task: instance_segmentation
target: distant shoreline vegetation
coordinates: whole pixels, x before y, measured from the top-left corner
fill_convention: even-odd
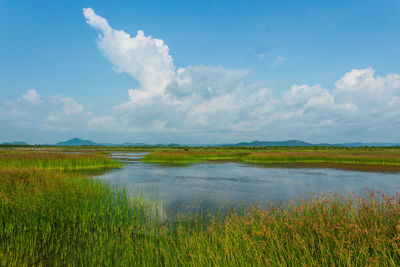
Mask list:
[[[400,148],[400,143],[370,142],[334,143],[336,144],[322,143],[310,143],[299,140],[273,141],[258,141],[234,143],[212,144],[175,144],[177,143],[161,144],[133,143],[127,142],[118,144],[112,143],[98,143],[91,140],[85,140],[77,137],[66,141],[59,142],[55,144],[40,144],[32,145],[22,141],[6,142],[0,143],[0,146],[11,147],[62,147],[113,147],[113,148],[117,147],[124,148],[128,147],[133,148],[144,147],[142,148],[163,147],[245,147],[249,148],[254,147],[260,148],[265,147],[396,147],[396,146]]]
[[[34,168],[52,170],[92,170],[106,168],[113,168],[122,167],[123,164],[102,154],[88,154],[84,153],[76,154],[70,154],[58,152],[48,152],[26,151],[0,151],[0,168]]]
[[[155,151],[144,156],[143,160],[147,162],[179,164],[182,163],[197,163],[207,161],[229,161],[251,163],[269,164],[290,163],[316,163],[337,164],[360,165],[377,165],[400,166],[400,149],[374,148],[354,148],[350,149],[336,148],[316,148],[312,149],[308,148],[272,148],[268,149],[261,149],[258,151],[254,151],[244,149],[235,151],[181,151]]]

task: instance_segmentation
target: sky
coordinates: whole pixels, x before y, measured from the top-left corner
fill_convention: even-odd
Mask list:
[[[372,1],[279,0],[259,1],[122,1],[19,1],[0,0],[0,143],[21,140],[33,144],[54,143],[76,137],[102,142],[120,143],[127,142],[198,144],[212,144],[259,140],[271,141],[297,139],[313,143],[368,142],[400,142],[400,0]]]

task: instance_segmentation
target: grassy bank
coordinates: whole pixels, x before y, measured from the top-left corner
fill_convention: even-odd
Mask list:
[[[266,164],[273,163],[324,163],[347,164],[370,165],[383,165],[400,166],[400,150],[364,150],[360,149],[348,150],[342,150],[336,149],[331,151],[327,150],[294,150],[271,150],[257,152],[243,151],[183,151],[161,152],[152,152],[145,156],[143,160],[148,162],[177,164],[192,163],[207,161],[233,161],[253,163],[262,163]]]
[[[254,206],[240,212],[232,211],[216,216],[210,215],[206,220],[190,218],[171,227],[167,221],[157,220],[151,202],[138,198],[131,198],[123,191],[111,188],[99,182],[75,177],[58,171],[1,169],[0,174],[0,265],[7,266],[42,265],[126,266],[139,265],[163,266],[210,265],[282,265],[293,264],[314,266],[319,265],[394,265],[400,265],[400,201],[398,196],[393,198],[381,198],[372,194],[364,198],[350,197],[346,198],[336,195],[315,198],[309,201],[301,200],[288,205],[278,206],[272,204],[266,208]]]
[[[143,160],[147,162],[162,163],[170,163],[174,164],[185,163],[193,163],[207,161],[218,161],[216,160],[225,161],[240,161],[242,157],[249,153],[243,152],[218,152],[209,151],[211,152],[205,151],[168,151],[164,152],[160,151],[155,151],[157,152],[152,152],[144,156]]]
[[[76,265],[91,266],[105,264],[113,266],[119,263],[119,257],[130,250],[132,246],[124,244],[125,236],[134,239],[134,235],[151,234],[146,228],[150,230],[152,206],[145,201],[130,199],[125,192],[111,188],[99,182],[58,171],[31,169],[0,169],[0,266],[30,266],[35,265],[55,266]]]
[[[197,215],[169,223],[168,214],[158,213],[157,204],[140,196],[129,196],[126,191],[111,187],[99,181],[82,177],[77,174],[53,169],[10,167],[0,167],[0,266],[63,266],[67,265],[90,266],[200,266],[266,266],[286,265],[365,266],[398,266],[400,262],[400,195],[389,197],[371,192],[363,197],[334,195],[318,196],[308,200],[301,199],[282,205],[273,204],[261,206],[254,205],[239,211],[232,210],[204,217]]]
[[[400,155],[395,154],[367,153],[348,153],[306,152],[259,152],[257,153],[250,153],[241,158],[241,161],[256,163],[297,163],[295,162],[304,163],[340,163],[344,164],[385,165],[400,165]]]
[[[45,152],[23,151],[6,151],[1,153],[0,154],[0,168],[34,168],[47,169],[70,170],[84,170],[117,167],[122,167],[121,163],[106,156],[101,154],[85,154],[81,153],[77,154],[71,154],[56,152]]]

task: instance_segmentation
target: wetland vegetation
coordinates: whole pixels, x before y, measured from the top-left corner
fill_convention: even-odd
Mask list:
[[[85,170],[118,167],[122,167],[121,163],[102,154],[93,154],[84,153],[76,154],[56,152],[18,151],[2,151],[0,154],[0,168],[33,168],[46,169],[69,170]]]
[[[1,151],[0,159],[0,266],[54,265],[117,266],[147,265],[154,266],[219,265],[250,265],[254,266],[299,265],[346,265],[398,266],[400,262],[400,194],[389,196],[372,191],[362,196],[332,194],[315,196],[311,198],[299,198],[287,203],[260,205],[256,203],[245,208],[231,209],[211,214],[197,214],[179,217],[178,221],[171,222],[167,214],[162,214],[153,200],[139,194],[131,195],[126,191],[76,172],[65,172],[70,169],[90,169],[121,166],[121,164],[101,154],[70,154],[27,151]],[[223,148],[196,149],[192,151],[179,151],[174,147],[167,151],[150,153],[146,160],[157,157],[172,161],[196,162],[211,160],[243,161],[255,154],[263,159],[274,151],[231,150]],[[332,149],[332,151],[315,151],[315,158],[351,159],[358,164],[398,164],[399,149],[364,149],[344,150]],[[278,153],[277,159],[291,160],[295,157],[309,159],[313,151],[287,149]]]
[[[338,148],[324,147],[302,148],[293,148],[274,147],[270,148],[259,148],[225,149],[219,148],[203,150],[200,149],[187,151],[153,151],[144,157],[144,161],[156,163],[183,164],[197,163],[207,161],[230,161],[263,164],[305,164],[324,164],[325,167],[346,168],[366,166],[366,169],[383,170],[400,170],[400,149],[392,148]]]

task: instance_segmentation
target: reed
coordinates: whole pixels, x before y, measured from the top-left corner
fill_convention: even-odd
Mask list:
[[[81,153],[73,154],[50,152],[38,152],[30,151],[18,152],[8,151],[4,153],[0,153],[0,168],[34,168],[47,169],[70,170],[84,170],[104,168],[115,167],[122,167],[121,163],[102,154],[93,154]]]
[[[98,181],[74,176],[70,173],[52,170],[24,169],[0,169],[0,266],[51,266],[80,265],[89,266],[106,264],[111,265],[117,264],[121,254],[129,252],[134,244],[135,235],[144,237],[143,241],[154,234],[151,225],[157,223],[158,216],[154,214],[154,204],[140,197],[136,199],[130,198],[125,191],[110,187]],[[124,243],[126,235],[130,238],[131,244]]]
[[[154,203],[140,196],[130,197],[126,191],[115,189],[95,180],[76,177],[64,172],[33,169],[1,169],[0,174],[0,265],[5,266],[63,266],[68,265],[101,266],[133,266],[137,265],[160,266],[238,265],[245,266],[308,265],[351,266],[355,265],[396,266],[400,265],[400,195],[390,197],[371,192],[363,197],[334,195],[317,196],[309,199],[301,199],[285,204],[254,205],[240,210],[231,210],[215,215],[183,217],[173,223],[155,214]]]
[[[383,165],[400,166],[400,156],[399,151],[381,151],[355,150],[357,151],[349,150],[318,151],[306,150],[287,150],[283,151],[268,151],[264,152],[234,151],[207,151],[151,152],[142,159],[147,162],[160,163],[193,163],[207,161],[233,161],[253,163],[328,163],[345,164],[368,165]]]
[[[400,165],[400,155],[386,154],[374,153],[376,154],[366,153],[340,153],[306,152],[294,152],[290,153],[286,152],[282,152],[268,153],[259,152],[257,153],[252,153],[245,156],[241,160],[245,162],[260,163],[290,163],[294,162],[305,163],[335,163],[350,164],[395,165]]]
[[[0,166],[0,266],[141,266],[221,266],[225,265],[250,266],[304,265],[309,266],[396,266],[400,265],[400,195],[387,196],[378,192],[367,192],[362,196],[332,194],[299,198],[288,203],[265,203],[208,214],[196,213],[171,219],[159,203],[140,194],[130,195],[126,190],[113,187],[92,178],[82,177],[77,173],[60,171],[64,168],[41,168],[29,165]],[[213,157],[203,152],[202,157]],[[248,156],[235,154],[231,157]],[[62,159],[69,161],[69,156]],[[54,161],[63,166],[61,161]],[[226,157],[219,154],[220,159]]]
[[[243,152],[221,152],[215,151],[217,152],[209,151],[181,151],[161,152],[157,152],[153,152],[148,154],[143,157],[143,161],[147,162],[162,163],[193,163],[207,161],[237,161],[241,159],[245,155],[249,153]]]

